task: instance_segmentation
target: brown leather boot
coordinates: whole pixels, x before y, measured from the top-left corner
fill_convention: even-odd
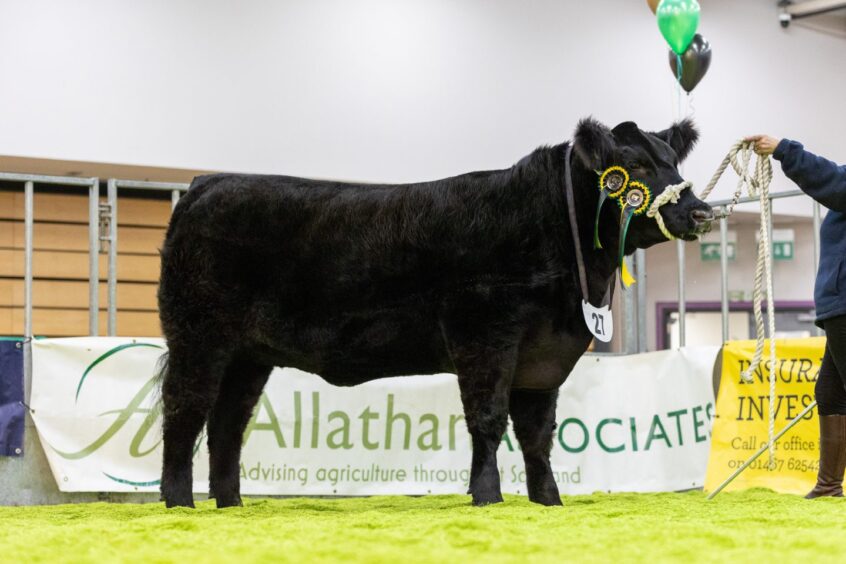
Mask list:
[[[806,500],[820,497],[843,497],[842,483],[846,469],[846,415],[832,415],[830,416],[820,416],[820,462],[817,483],[813,490],[806,495]]]

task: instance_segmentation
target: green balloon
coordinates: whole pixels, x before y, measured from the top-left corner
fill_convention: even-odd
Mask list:
[[[657,20],[660,31],[673,51],[679,55],[683,54],[692,41],[697,30],[700,18],[700,7],[697,0],[661,0],[657,10]]]

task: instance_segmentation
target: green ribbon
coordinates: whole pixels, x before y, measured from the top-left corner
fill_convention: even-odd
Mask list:
[[[600,241],[599,236],[599,229],[600,213],[603,205],[605,201],[608,197],[608,192],[603,188],[600,193],[596,214],[594,226],[594,249],[598,250],[603,248]]]
[[[620,234],[620,238],[618,260],[621,272],[621,283],[625,289],[636,281],[630,274],[625,264],[624,259],[625,242],[632,217],[636,209],[626,204],[621,213]]]

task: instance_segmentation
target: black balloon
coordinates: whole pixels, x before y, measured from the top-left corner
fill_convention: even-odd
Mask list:
[[[685,91],[689,93],[696,87],[705,75],[710,65],[712,54],[710,43],[703,37],[697,33],[694,37],[690,45],[685,52],[681,55],[682,66],[680,78],[677,67],[677,54],[671,50],[669,52],[669,60],[671,69]]]

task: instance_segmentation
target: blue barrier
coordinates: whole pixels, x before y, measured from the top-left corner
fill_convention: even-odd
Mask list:
[[[24,404],[23,341],[17,340],[0,340],[0,456],[22,456],[23,450],[25,409]]]

